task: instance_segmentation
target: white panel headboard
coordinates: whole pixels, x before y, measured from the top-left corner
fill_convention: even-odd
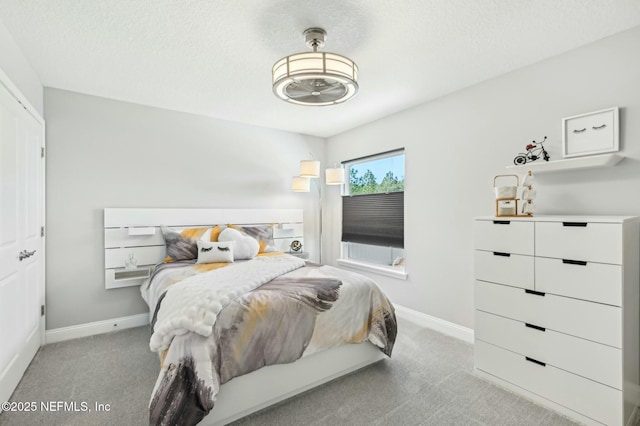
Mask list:
[[[278,250],[288,252],[291,241],[296,240],[303,242],[303,211],[299,209],[137,209],[105,208],[104,213],[105,283],[107,289],[139,285],[149,276],[152,266],[161,262],[165,257],[165,243],[159,227],[163,225],[179,228],[198,226],[213,226],[221,224],[247,225],[252,224],[274,224],[274,240]],[[125,267],[131,255],[138,264],[134,269]]]

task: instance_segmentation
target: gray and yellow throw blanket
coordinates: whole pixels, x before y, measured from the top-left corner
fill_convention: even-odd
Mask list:
[[[221,385],[234,378],[268,365],[293,362],[303,356],[339,345],[369,341],[390,357],[396,336],[397,326],[393,307],[373,281],[362,275],[327,266],[301,265],[298,258],[284,254],[272,254],[247,261],[266,265],[268,279],[253,276],[253,272],[246,274],[246,270],[257,268],[240,263],[222,268],[222,264],[195,265],[190,261],[177,262],[158,266],[150,280],[142,285],[142,294],[154,314],[152,346],[160,352],[161,370],[150,401],[150,425],[194,425],[204,418],[212,408]],[[193,298],[170,294],[193,291],[188,284],[208,282],[212,288],[223,288],[221,299],[199,303],[196,311],[177,307],[178,299],[193,304]],[[246,288],[246,282],[231,284],[229,276],[242,275],[251,282],[250,290],[238,292],[237,287]],[[201,311],[202,305],[213,305],[213,322],[206,331],[203,325],[211,321],[211,317]],[[167,333],[157,331],[161,319],[166,332],[169,322],[177,324],[174,331]],[[163,312],[165,301],[172,297],[170,312]],[[273,278],[273,271],[277,269],[288,270]],[[205,298],[212,295],[210,288]],[[274,263],[288,266],[276,267]]]

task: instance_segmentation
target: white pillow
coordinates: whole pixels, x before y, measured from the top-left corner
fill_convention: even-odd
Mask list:
[[[224,242],[231,241],[235,242],[233,249],[233,254],[234,260],[251,259],[257,255],[260,247],[258,241],[250,236],[246,235],[235,229],[231,228],[225,228],[220,234],[218,238],[218,242]]]
[[[234,258],[233,252],[234,252],[234,241],[220,242],[212,242],[199,240],[197,241],[198,253],[197,264],[207,263],[233,262]]]

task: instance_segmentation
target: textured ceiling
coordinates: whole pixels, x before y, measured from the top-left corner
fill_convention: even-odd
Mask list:
[[[245,123],[326,137],[616,33],[640,25],[640,1],[636,0],[367,0],[234,0],[1,0],[0,17],[45,86],[204,115]],[[276,98],[271,92],[271,67],[275,61],[289,54],[307,50],[301,32],[312,26],[324,27],[328,34],[325,50],[351,57],[359,66],[360,94],[345,104],[326,107],[305,107],[288,104]]]

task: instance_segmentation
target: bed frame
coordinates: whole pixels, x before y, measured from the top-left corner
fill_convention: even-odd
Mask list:
[[[213,410],[203,420],[199,425],[208,426],[224,425],[337,378],[353,372],[385,358],[381,350],[368,342],[360,344],[350,344],[319,352],[302,358],[290,364],[283,364],[268,366],[246,375],[235,378],[221,386]]]
[[[274,224],[274,240],[278,249],[287,252],[291,241],[303,239],[303,210],[293,209],[129,209],[109,208],[104,210],[105,288],[116,288],[141,284],[148,277],[151,266],[161,262],[165,256],[165,244],[158,226],[163,225],[174,227],[213,226],[219,224]],[[327,382],[386,358],[379,349],[366,341],[362,344],[350,344],[308,355],[290,364],[283,364],[264,367],[256,371],[233,379],[222,386],[216,400],[214,410],[199,424],[204,426],[224,425]],[[136,268],[124,268],[131,254],[137,261]]]

